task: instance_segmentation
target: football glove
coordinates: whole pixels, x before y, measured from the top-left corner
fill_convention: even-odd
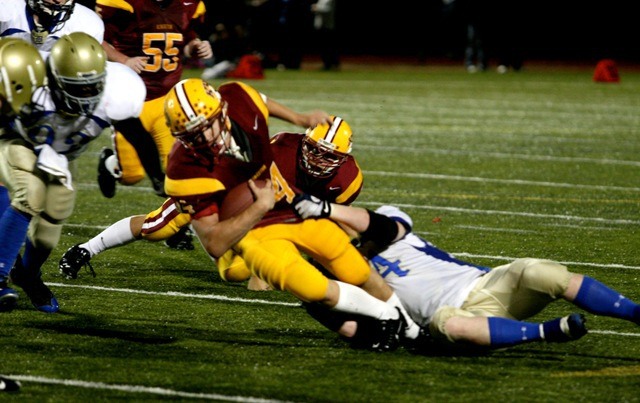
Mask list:
[[[331,212],[331,203],[325,200],[322,200],[314,196],[304,193],[296,195],[293,201],[294,208],[298,216],[304,219],[311,218],[326,218],[330,216]]]

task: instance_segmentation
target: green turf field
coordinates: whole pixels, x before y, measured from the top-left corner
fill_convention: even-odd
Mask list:
[[[86,240],[114,221],[159,207],[163,200],[152,194],[149,182],[128,188],[119,187],[115,199],[103,199],[95,183],[98,152],[110,139],[100,138],[79,161],[77,211],[64,228],[61,242],[44,268],[44,277],[61,302],[60,314],[48,315],[35,311],[23,295],[15,312],[0,315],[1,373],[23,381],[20,393],[0,393],[0,401],[56,402],[117,401],[201,401],[387,402],[640,401],[640,328],[630,323],[587,314],[590,335],[570,344],[530,344],[480,357],[415,356],[403,350],[385,354],[353,350],[305,314],[293,297],[281,292],[253,293],[240,284],[221,284],[214,265],[202,250],[173,251],[161,244],[140,242],[107,252],[93,259],[97,279],[84,270],[76,281],[63,280],[56,267],[61,254],[72,245]],[[427,67],[345,68],[343,72],[268,71],[266,80],[249,82],[272,98],[301,111],[322,108],[345,118],[354,130],[354,152],[365,174],[365,185],[357,204],[371,208],[383,203],[399,204],[414,217],[416,232],[463,259],[494,266],[525,256],[555,259],[615,287],[627,297],[640,301],[640,72],[621,70],[621,84],[594,84],[591,69],[530,68],[518,74],[467,74],[461,67]],[[561,300],[533,320],[545,320],[579,310]],[[272,119],[272,133],[296,128]]]

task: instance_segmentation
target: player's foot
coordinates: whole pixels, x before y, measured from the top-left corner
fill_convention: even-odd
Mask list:
[[[42,312],[49,313],[54,313],[59,311],[59,305],[57,300],[51,290],[44,283],[39,275],[35,276],[27,272],[22,266],[21,259],[19,259],[10,273],[10,278],[12,283],[22,288],[25,293],[30,299],[35,308]]]
[[[585,325],[586,319],[583,314],[573,313],[567,316],[549,321],[543,324],[544,334],[545,340],[549,342],[565,342],[579,339],[588,333],[588,331]]]
[[[18,295],[17,291],[12,288],[8,287],[6,280],[0,280],[0,312],[8,312],[14,309],[16,306],[19,295]]]
[[[178,250],[194,250],[193,239],[193,234],[189,227],[185,226],[180,229],[177,233],[173,235],[164,242],[170,248]]]
[[[107,148],[103,148],[101,152],[99,157],[98,168],[98,182],[101,192],[104,196],[108,198],[112,198],[115,196],[116,188],[116,184],[117,180],[108,169],[106,165],[107,159],[114,154],[113,150]]]
[[[86,249],[81,247],[77,244],[68,249],[60,259],[59,266],[60,273],[68,279],[75,279],[78,277],[78,273],[83,266],[87,266],[94,277],[96,276],[95,272],[90,262],[91,258],[89,251]]]
[[[20,382],[14,380],[6,377],[4,376],[0,376],[0,392],[12,392],[17,391],[19,390],[21,386]]]
[[[398,319],[387,319],[378,321],[377,331],[374,337],[373,343],[371,344],[370,349],[374,351],[392,351],[397,349],[400,345],[401,335],[403,336],[406,323],[402,314],[397,307],[399,315]]]

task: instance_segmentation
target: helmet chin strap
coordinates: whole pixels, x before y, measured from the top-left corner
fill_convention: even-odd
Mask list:
[[[249,161],[247,154],[242,152],[242,150],[237,144],[235,140],[228,130],[225,130],[220,134],[224,142],[228,138],[230,138],[229,145],[224,152],[225,155],[228,155],[245,162]]]

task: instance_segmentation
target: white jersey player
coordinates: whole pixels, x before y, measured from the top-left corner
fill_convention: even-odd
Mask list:
[[[17,120],[12,123],[12,128],[35,147],[47,144],[57,153],[66,156],[69,161],[73,160],[85,150],[90,142],[96,138],[106,129],[111,129],[111,122],[139,116],[142,108],[146,92],[146,88],[140,77],[131,69],[119,63],[107,62],[104,90],[100,95],[98,104],[90,113],[71,118],[66,113],[55,113],[58,109],[54,100],[54,91],[44,88],[37,90],[34,96],[38,109],[32,113],[27,123]]]
[[[100,44],[104,40],[104,24],[101,18],[92,10],[80,4],[75,4],[75,0],[3,0],[0,9],[0,36],[15,36],[32,43],[41,51],[49,51],[53,45],[61,36],[74,32],[84,32],[95,38]]]
[[[392,206],[383,206],[374,212],[366,209],[334,204],[306,195],[298,195],[294,201],[296,210],[302,218],[330,217],[359,234],[362,252],[369,260],[371,265],[393,289],[414,321],[423,326],[426,335],[439,342],[428,346],[470,346],[488,349],[502,348],[535,341],[562,342],[578,339],[587,333],[584,315],[577,313],[540,323],[523,321],[539,313],[550,303],[561,298],[590,313],[624,319],[640,325],[640,306],[597,280],[568,270],[565,266],[551,260],[524,258],[491,269],[461,261],[412,233],[412,220],[407,214]],[[361,336],[359,329],[367,323],[360,318],[336,318],[334,313],[318,312],[317,307],[308,311],[328,327],[356,340]]]
[[[54,45],[47,60],[48,87],[37,91],[34,95],[35,105],[31,113],[21,119],[15,119],[5,124],[3,134],[0,138],[0,180],[11,192],[11,206],[0,217],[0,279],[10,276],[12,283],[21,287],[38,310],[49,313],[57,312],[59,308],[56,298],[40,277],[40,269],[59,240],[63,223],[73,212],[75,193],[69,163],[85,150],[89,142],[96,138],[105,130],[111,132],[111,121],[136,117],[140,114],[146,95],[146,88],[140,77],[127,67],[116,63],[108,67],[105,49],[91,36],[81,31],[62,36]],[[4,310],[12,309],[18,297],[16,292],[5,295],[3,302]],[[23,257],[17,256],[24,242],[25,246]]]

